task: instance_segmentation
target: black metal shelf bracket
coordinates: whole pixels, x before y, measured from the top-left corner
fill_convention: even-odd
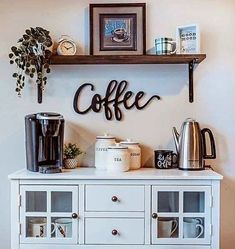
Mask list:
[[[193,74],[195,66],[196,62],[197,64],[198,59],[196,59],[198,58],[194,59],[190,62],[189,62],[188,66],[189,70],[189,101],[191,104],[194,100],[194,91],[193,87],[194,89],[193,78]]]

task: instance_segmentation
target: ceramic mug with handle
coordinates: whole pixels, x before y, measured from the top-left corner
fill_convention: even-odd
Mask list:
[[[72,236],[72,222],[71,218],[57,218],[52,225],[53,226],[52,233],[55,233],[55,237],[58,238],[71,238]]]
[[[183,232],[184,238],[199,238],[203,235],[204,231],[203,220],[200,218],[184,218],[183,225]]]
[[[161,169],[170,169],[177,166],[177,154],[170,150],[155,150],[154,152],[154,156],[155,162],[154,160],[155,166],[156,168]]]
[[[171,55],[176,53],[176,40],[175,42],[172,38],[163,37],[155,39],[155,43],[156,53],[158,55]]]
[[[46,230],[47,224],[46,222],[46,218],[31,218],[33,219],[29,220],[29,235],[30,237],[41,238],[46,237],[47,233]]]
[[[158,237],[161,238],[170,238],[177,229],[178,228],[178,224],[177,220],[173,219],[165,219],[167,220],[163,219],[165,220],[159,220],[158,223]]]

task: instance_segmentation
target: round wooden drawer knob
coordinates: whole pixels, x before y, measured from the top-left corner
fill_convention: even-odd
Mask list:
[[[157,219],[158,217],[157,213],[153,213],[152,216],[153,219]]]
[[[73,213],[72,216],[73,219],[77,219],[78,217],[77,213]]]
[[[118,201],[118,197],[116,196],[112,196],[112,198],[111,198],[113,202],[117,202]]]
[[[112,235],[116,236],[118,233],[119,232],[115,229],[112,230]]]

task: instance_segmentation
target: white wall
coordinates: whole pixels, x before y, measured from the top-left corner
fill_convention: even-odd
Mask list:
[[[70,35],[79,42],[81,53],[88,53],[88,5],[92,2],[106,2],[102,1],[75,0],[39,1],[22,0],[20,1],[0,0],[0,29],[1,33],[0,46],[0,112],[1,116],[0,129],[0,160],[1,170],[0,193],[0,232],[1,248],[10,249],[10,208],[9,204],[10,192],[7,175],[16,170],[25,167],[24,128],[24,116],[29,113],[33,113],[41,111],[55,111],[63,114],[66,120],[66,140],[79,143],[87,153],[82,164],[92,165],[94,158],[93,147],[95,140],[95,136],[106,131],[122,139],[129,137],[139,141],[142,145],[143,151],[143,165],[152,165],[152,159],[153,149],[162,148],[174,148],[171,132],[172,125],[178,127],[186,117],[193,117],[200,121],[202,127],[208,127],[213,130],[216,140],[218,158],[212,163],[214,168],[225,176],[222,185],[222,249],[230,249],[235,242],[234,232],[235,228],[235,173],[233,152],[235,148],[235,133],[234,129],[235,117],[234,105],[235,99],[235,64],[234,47],[235,41],[234,16],[235,4],[234,0],[175,0],[146,0],[147,6],[147,49],[153,48],[154,38],[161,36],[167,36],[174,37],[176,26],[185,24],[198,23],[201,29],[202,41],[202,52],[207,53],[207,59],[197,67],[195,75],[195,101],[192,105],[188,101],[187,67],[177,65],[99,66],[54,66],[49,78],[42,105],[36,103],[35,84],[27,84],[22,97],[18,99],[14,91],[15,83],[11,75],[16,67],[9,64],[8,59],[9,50],[28,27],[41,26],[51,31],[51,35],[56,39],[62,34]],[[106,121],[102,113],[98,114],[90,113],[86,115],[80,116],[74,112],[72,106],[73,96],[78,86],[86,82],[91,82],[95,84],[97,92],[103,93],[110,79],[128,80],[130,84],[129,89],[135,92],[142,90],[150,96],[156,93],[163,97],[161,101],[153,103],[143,111],[132,110],[124,112],[124,118],[122,122],[112,121]]]

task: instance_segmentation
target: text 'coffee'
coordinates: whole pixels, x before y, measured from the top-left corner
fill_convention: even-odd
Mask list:
[[[86,83],[80,86],[77,90],[74,97],[73,106],[76,113],[81,114],[86,114],[91,110],[97,113],[101,111],[104,107],[105,116],[107,120],[112,120],[114,116],[119,122],[122,118],[122,112],[119,106],[123,105],[126,110],[136,107],[139,111],[144,108],[154,99],[160,100],[160,97],[158,95],[154,95],[150,98],[143,104],[141,106],[140,101],[142,101],[145,94],[143,91],[139,91],[134,97],[134,93],[131,91],[126,91],[128,83],[124,80],[118,83],[116,80],[113,80],[108,84],[104,98],[99,94],[95,93],[91,100],[91,104],[86,108],[82,110],[79,106],[79,100],[82,96],[82,93],[85,88],[89,88],[93,92],[95,89],[94,85],[90,83]]]

